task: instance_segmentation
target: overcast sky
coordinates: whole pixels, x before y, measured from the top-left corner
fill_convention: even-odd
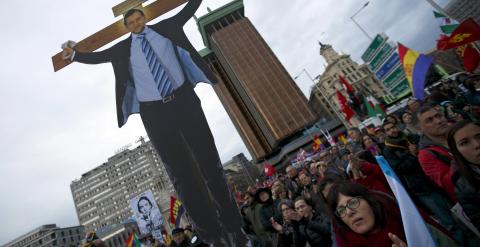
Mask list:
[[[116,121],[113,72],[110,64],[96,65],[73,64],[54,74],[50,56],[60,51],[60,44],[67,40],[81,40],[116,20],[110,8],[122,0],[28,0],[23,1],[4,1],[0,10],[1,63],[0,68],[0,113],[2,117],[0,123],[0,194],[2,202],[0,206],[0,245],[43,224],[55,223],[62,227],[78,224],[69,185],[83,173],[105,162],[116,150],[146,134],[138,116],[131,117],[127,125],[119,129]],[[245,0],[245,13],[292,76],[297,76],[305,67],[314,77],[322,72],[325,61],[319,55],[318,40],[333,45],[337,51],[352,55],[353,59],[360,63],[360,55],[370,42],[349,19],[366,1],[330,0]],[[440,31],[432,14],[432,8],[425,1],[411,0],[371,0],[369,5],[354,18],[372,36],[379,32],[386,32],[393,39],[421,52],[432,49]],[[250,156],[217,97],[209,85],[203,84],[196,87],[223,162],[227,161],[240,152]],[[198,50],[204,47],[195,22],[191,19],[185,27],[186,33]],[[198,11],[197,16],[205,15],[207,7],[214,9],[225,4],[230,0],[205,0]],[[304,93],[308,94],[312,83],[303,73],[296,81]],[[439,0],[443,6],[449,0]]]

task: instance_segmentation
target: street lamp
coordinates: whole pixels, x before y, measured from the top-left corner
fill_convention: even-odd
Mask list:
[[[373,40],[371,36],[355,21],[354,17],[362,10],[366,7],[368,6],[369,2],[366,2],[355,14],[350,17],[350,18],[364,34],[364,35],[368,37],[369,40]]]
[[[310,74],[304,67],[301,72],[296,76],[295,75],[294,80],[298,79],[302,73],[305,73],[310,80],[312,81],[313,85],[320,93],[327,103],[331,109],[332,109],[343,124],[345,127],[350,126],[345,121],[342,114],[339,113],[336,107],[332,104],[327,96],[323,90],[319,87],[318,83],[316,83],[314,79]]]

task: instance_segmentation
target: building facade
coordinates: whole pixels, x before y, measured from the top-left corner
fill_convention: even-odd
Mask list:
[[[135,231],[136,223],[133,219],[129,221],[123,223],[110,225],[97,230],[96,233],[99,238],[109,247],[125,247],[129,236]]]
[[[247,159],[243,153],[241,153],[231,158],[233,159],[224,163],[223,166],[227,182],[231,191],[233,192],[240,191],[245,191],[250,186],[254,186],[256,180],[260,174],[258,169]]]
[[[3,245],[5,247],[52,247],[56,246],[61,247],[78,247],[83,239],[85,235],[85,230],[83,226],[77,226],[62,228],[59,227],[54,224],[50,224],[46,225],[43,225]]]
[[[468,18],[468,17],[472,17],[477,23],[480,23],[480,5],[478,1],[472,0],[451,0],[450,2],[444,9],[448,15],[460,22],[461,22]]]
[[[301,129],[315,121],[316,116],[308,106],[307,100],[296,84],[278,59],[244,13],[243,0],[236,0],[197,19],[197,23],[206,47],[201,53],[217,76],[219,83],[214,85],[214,89],[254,160],[260,160],[277,148],[278,144],[283,140],[296,133]]]
[[[80,224],[84,225],[87,231],[95,230],[112,225],[119,224],[131,218],[132,214],[129,204],[129,200],[139,194],[149,189],[151,189],[164,218],[164,222],[167,222],[170,195],[175,192],[165,170],[163,163],[150,142],[140,138],[140,145],[133,149],[125,148],[112,157],[108,158],[108,161],[82,175],[81,178],[76,180],[71,183],[71,189],[77,214]]]
[[[346,92],[339,78],[341,75],[358,92],[360,92],[364,95],[371,95],[377,98],[382,98],[388,94],[387,88],[376,79],[374,75],[365,64],[359,65],[351,59],[350,55],[340,54],[329,44],[318,43],[320,44],[320,55],[326,60],[327,64],[323,73],[318,79],[317,83],[312,89],[310,101],[315,101],[311,103],[319,112],[332,119],[336,117],[341,119],[344,118],[336,93],[337,90],[346,95]]]

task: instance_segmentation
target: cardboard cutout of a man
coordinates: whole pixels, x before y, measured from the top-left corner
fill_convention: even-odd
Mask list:
[[[216,83],[216,78],[189,41],[183,30],[184,24],[190,19],[201,4],[201,0],[190,0],[184,8],[176,15],[152,25],[146,25],[146,20],[143,12],[137,9],[129,10],[124,16],[124,24],[131,34],[128,38],[103,51],[86,53],[66,47],[63,51],[64,58],[87,64],[112,63],[116,81],[116,94],[118,122],[119,128],[125,124],[130,114],[139,112],[146,131],[150,139],[165,165],[168,174],[189,215],[193,219],[195,228],[202,238],[218,246],[245,246],[247,240],[241,231],[241,218],[234,199],[227,186],[221,162],[210,130],[201,107],[201,103],[193,89],[196,83],[201,82]]]

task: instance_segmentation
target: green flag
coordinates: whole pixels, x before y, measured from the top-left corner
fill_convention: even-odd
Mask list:
[[[455,30],[459,23],[455,20],[450,18],[443,14],[435,11],[433,11],[434,13],[435,18],[439,21],[440,27],[442,31],[445,35],[449,35]]]

